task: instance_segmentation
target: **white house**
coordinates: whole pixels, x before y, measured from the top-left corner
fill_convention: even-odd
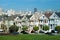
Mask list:
[[[54,13],[58,16],[57,25],[58,26],[60,26],[60,12],[56,12]]]
[[[44,25],[48,25],[48,18],[43,14],[42,14],[39,19],[39,24],[42,29]]]
[[[58,14],[57,16],[54,12],[49,18],[48,24],[49,24],[50,29],[55,29],[55,26],[56,28],[58,21],[58,17],[59,19]]]
[[[21,19],[17,16],[14,20],[15,22],[19,22],[20,20]]]
[[[37,12],[31,16],[30,21],[31,21],[30,25],[35,25],[39,26],[39,18],[41,15],[41,14]]]

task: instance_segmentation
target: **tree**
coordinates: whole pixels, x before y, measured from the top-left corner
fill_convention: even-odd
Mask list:
[[[28,26],[24,25],[22,29],[24,31],[26,31],[28,28]]]
[[[2,28],[5,33],[7,29],[6,25],[2,24],[1,25],[1,30]]]
[[[60,26],[56,26],[55,29],[56,31],[60,32]]]
[[[38,26],[34,26],[33,29],[34,31],[38,31],[39,29],[39,27]]]
[[[44,31],[49,30],[49,26],[45,25],[44,27],[43,25],[43,30],[46,30]]]
[[[28,28],[28,26],[24,25],[23,26],[22,30],[24,31],[21,31],[21,33],[26,34],[28,34],[27,30]]]
[[[15,22],[14,25],[13,25],[10,27],[9,28],[10,33],[13,33],[18,31],[19,27],[15,25]]]

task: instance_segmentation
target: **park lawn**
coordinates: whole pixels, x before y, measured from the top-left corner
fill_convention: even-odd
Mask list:
[[[17,35],[0,35],[0,40],[60,40],[60,36],[58,35],[59,36],[49,35],[44,35],[32,34],[21,34]]]

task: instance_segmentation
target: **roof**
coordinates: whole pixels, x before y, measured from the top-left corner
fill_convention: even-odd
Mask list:
[[[21,19],[24,17],[22,16],[17,16]]]
[[[45,13],[45,15],[48,19],[53,13]]]
[[[30,17],[33,15],[26,15],[27,18],[30,19]]]
[[[30,19],[31,20],[37,20],[44,14],[39,13],[35,13],[35,15],[34,13]]]
[[[60,16],[60,12],[55,12],[55,13],[59,18]]]

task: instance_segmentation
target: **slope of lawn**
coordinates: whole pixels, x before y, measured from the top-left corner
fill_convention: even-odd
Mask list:
[[[35,34],[37,35],[33,34],[22,34],[18,35],[0,35],[0,40],[60,40],[60,36],[58,35],[59,36],[49,35],[41,35]]]

